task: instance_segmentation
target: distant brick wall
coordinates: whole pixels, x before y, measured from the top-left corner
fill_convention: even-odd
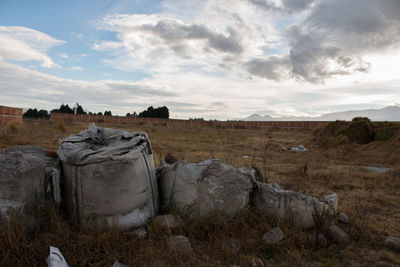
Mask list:
[[[6,124],[10,122],[15,122],[22,123],[22,118],[23,112],[21,108],[19,108],[3,106],[0,105],[0,124]]]
[[[296,122],[268,121],[253,122],[245,121],[206,121],[186,120],[170,119],[148,118],[134,118],[118,116],[90,115],[74,114],[51,113],[51,117],[50,120],[60,120],[68,122],[84,122],[88,123],[93,122],[98,124],[102,123],[113,124],[140,125],[166,125],[176,127],[205,126],[217,128],[267,128],[272,130],[287,131],[308,131],[314,129],[327,122],[294,121]]]

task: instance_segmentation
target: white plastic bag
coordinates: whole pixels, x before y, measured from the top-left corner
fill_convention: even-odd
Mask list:
[[[47,264],[48,267],[69,267],[69,266],[66,261],[59,249],[55,247],[51,246],[50,247],[50,253],[46,260]]]

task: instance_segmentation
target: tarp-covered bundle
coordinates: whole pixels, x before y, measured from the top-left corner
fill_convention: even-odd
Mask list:
[[[165,208],[171,208],[181,213],[187,214],[193,218],[206,216],[214,212],[218,212],[228,219],[232,218],[241,210],[249,205],[250,192],[251,192],[255,178],[254,170],[250,168],[245,168],[237,169],[217,159],[210,159],[199,163],[191,163],[184,161],[180,161],[176,162],[172,165],[166,165],[159,167],[157,173],[160,191],[161,202]]]
[[[113,226],[117,226],[122,229],[140,226],[156,215],[158,211],[158,189],[151,146],[146,133],[140,132],[129,132],[106,128],[101,128],[91,124],[88,129],[62,140],[58,152],[62,165],[64,180],[63,184],[65,205],[70,218],[74,223],[85,224],[89,223],[98,229],[102,229]]]
[[[56,195],[56,199],[59,200],[59,185],[59,172],[54,167],[57,160],[46,155],[45,149],[34,146],[20,146],[0,151],[0,221],[4,221],[12,214],[20,214],[27,215],[33,218],[37,208],[40,208],[45,202],[50,191],[50,198],[52,198],[51,189],[54,188]]]
[[[331,214],[334,212],[329,206],[319,199],[314,197],[302,194],[289,190],[282,190],[276,183],[259,183],[257,188],[254,191],[252,195],[252,206],[257,210],[265,212],[270,217],[280,220],[287,219],[292,220],[292,223],[303,229],[309,229],[315,227],[315,216],[326,211],[326,215]]]

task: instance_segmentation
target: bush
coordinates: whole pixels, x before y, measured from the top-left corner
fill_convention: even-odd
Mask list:
[[[374,141],[375,134],[371,123],[368,118],[366,121],[363,117],[363,119],[357,119],[352,121],[344,131],[344,134],[348,137],[351,142],[354,142],[360,144],[365,144]]]
[[[370,123],[371,123],[370,119],[367,117],[354,117],[352,120],[352,122],[366,121]]]
[[[385,122],[383,123],[379,123],[375,130],[375,141],[386,141],[392,138],[396,133],[399,129],[400,128],[396,125],[392,123]]]
[[[376,140],[375,133],[375,129],[373,125],[369,119],[365,117],[355,117],[351,122],[341,121],[338,120],[333,122],[328,123],[325,127],[318,129],[314,131],[314,139],[318,145],[324,148],[328,148],[343,144],[350,143],[365,144]],[[379,138],[391,138],[392,135],[388,132],[380,132]]]

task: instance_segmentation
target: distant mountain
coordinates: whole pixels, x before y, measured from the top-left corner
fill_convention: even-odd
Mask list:
[[[274,118],[268,115],[262,116],[258,114],[253,114],[248,117],[242,120],[249,121],[273,121],[274,119]]]
[[[380,109],[375,109],[353,110],[341,112],[329,113],[316,117],[295,117],[297,116],[289,117],[277,117],[275,118],[268,115],[262,116],[258,114],[253,114],[241,120],[248,121],[325,121],[346,120],[350,121],[355,117],[367,117],[373,121],[400,121],[400,107],[396,106],[390,106]]]

